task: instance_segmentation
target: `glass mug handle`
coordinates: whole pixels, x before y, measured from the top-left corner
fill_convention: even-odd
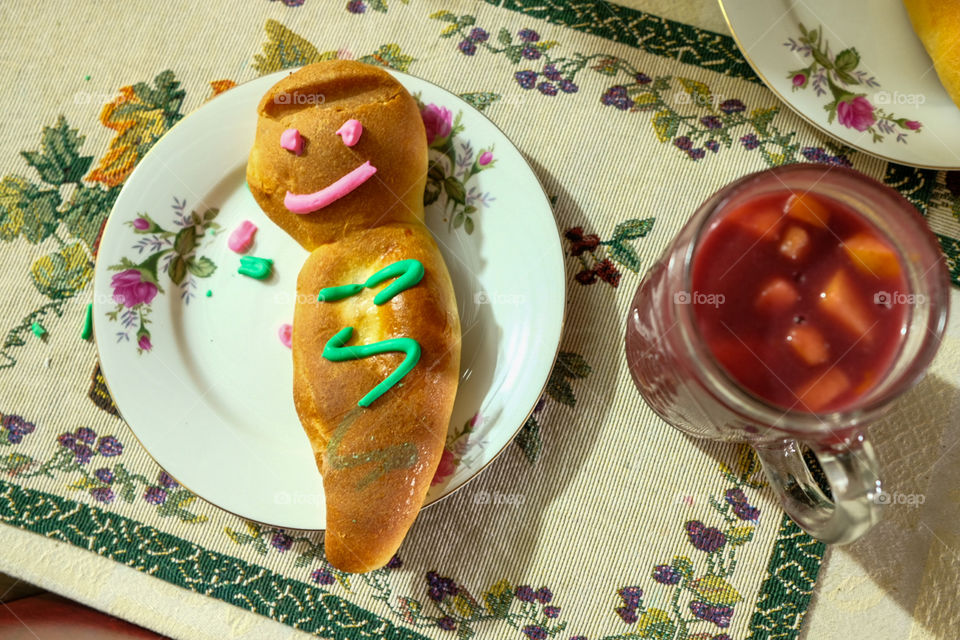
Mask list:
[[[832,495],[828,497],[816,482],[802,455],[802,443],[793,440],[764,444],[754,444],[769,481],[787,514],[803,529],[822,542],[844,544],[859,538],[879,520],[882,497],[881,484],[878,478],[878,464],[871,445],[861,433],[845,445],[832,447],[809,445],[822,469]]]

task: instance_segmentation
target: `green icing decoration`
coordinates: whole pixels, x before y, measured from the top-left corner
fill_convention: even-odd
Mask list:
[[[375,305],[382,305],[403,291],[416,285],[422,280],[425,271],[421,262],[414,259],[407,259],[393,263],[370,276],[365,283],[364,287],[371,288],[391,278],[397,279],[377,294],[374,299]]]
[[[207,290],[206,293],[206,297],[212,297],[212,290]]]
[[[84,340],[89,340],[92,335],[92,326],[93,322],[92,313],[92,303],[89,303],[86,308],[84,324],[82,329],[81,338]]]
[[[396,352],[402,352],[406,356],[402,363],[386,378],[377,385],[358,402],[359,407],[368,407],[412,370],[419,360],[421,353],[420,345],[416,340],[406,337],[385,340],[365,345],[345,346],[346,341],[350,340],[353,333],[353,327],[345,327],[328,340],[323,350],[323,357],[334,362],[340,362],[357,359],[361,359],[375,355]]]
[[[336,301],[353,296],[363,290],[364,285],[356,284],[348,284],[350,285],[335,286],[321,289],[318,295],[318,301],[325,302],[331,302]]]
[[[269,259],[252,256],[244,256],[239,259],[241,264],[238,269],[238,273],[256,279],[262,280],[267,278],[271,275],[273,261]]]
[[[32,322],[31,329],[35,336],[42,338],[47,332],[41,324],[37,322]]]

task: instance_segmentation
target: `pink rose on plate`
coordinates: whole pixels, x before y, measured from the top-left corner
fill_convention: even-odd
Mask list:
[[[863,96],[859,96],[850,101],[843,101],[838,104],[837,109],[837,113],[838,121],[844,126],[855,129],[861,132],[865,131],[874,125],[876,121],[873,106]]]
[[[922,127],[922,123],[918,121],[908,120],[904,122],[904,126],[911,130],[917,131]]]
[[[138,347],[143,351],[149,351],[152,349],[152,345],[149,334],[144,334],[139,337],[138,343]]]
[[[444,450],[434,477],[431,482],[431,485],[435,485],[441,483],[454,473],[456,466],[454,455],[450,450],[444,448]]]
[[[143,281],[141,273],[138,269],[128,269],[113,275],[111,283],[114,290],[113,299],[118,303],[131,308],[142,303],[150,303],[157,294],[158,289],[155,283]]]
[[[447,108],[431,103],[423,108],[421,112],[421,116],[425,126],[428,144],[432,144],[437,139],[441,139],[447,137],[450,133],[452,129],[452,113]]]
[[[479,156],[478,163],[481,166],[485,166],[489,164],[493,159],[493,154],[489,151],[485,151]]]

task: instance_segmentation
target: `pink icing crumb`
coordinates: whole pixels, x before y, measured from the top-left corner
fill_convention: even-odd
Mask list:
[[[313,193],[305,194],[294,194],[288,191],[285,196],[284,205],[290,211],[297,214],[306,214],[318,210],[347,195],[366,181],[376,173],[377,169],[367,161],[330,185]]]
[[[355,119],[349,119],[336,131],[336,135],[340,135],[344,144],[349,147],[354,146],[359,140],[363,131],[362,123]]]
[[[252,243],[254,235],[258,229],[250,220],[244,220],[239,226],[232,231],[228,239],[228,248],[237,253],[244,253],[249,249]]]
[[[291,349],[292,343],[292,324],[286,323],[280,326],[278,330],[278,337],[282,344],[287,347]]]
[[[292,152],[298,156],[302,153],[303,145],[303,140],[299,131],[294,128],[288,128],[281,134],[280,143],[281,147]]]

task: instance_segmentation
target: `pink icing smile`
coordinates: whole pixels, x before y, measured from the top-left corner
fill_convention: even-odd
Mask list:
[[[252,243],[254,235],[258,229],[250,220],[244,220],[239,226],[232,231],[228,239],[228,248],[237,253],[244,253],[249,249]]]
[[[292,325],[288,323],[281,325],[278,330],[278,337],[281,343],[285,345],[286,347],[291,348],[292,342]]]
[[[298,156],[302,153],[303,141],[301,134],[296,128],[288,128],[281,134],[280,141],[281,147],[292,152]]]
[[[307,214],[318,210],[347,195],[366,181],[376,173],[377,169],[367,161],[330,185],[313,193],[305,194],[294,194],[288,191],[285,196],[284,205],[290,211],[297,214]]]
[[[349,119],[336,131],[336,135],[340,135],[344,144],[349,147],[354,146],[359,140],[363,131],[362,123],[355,119]]]

